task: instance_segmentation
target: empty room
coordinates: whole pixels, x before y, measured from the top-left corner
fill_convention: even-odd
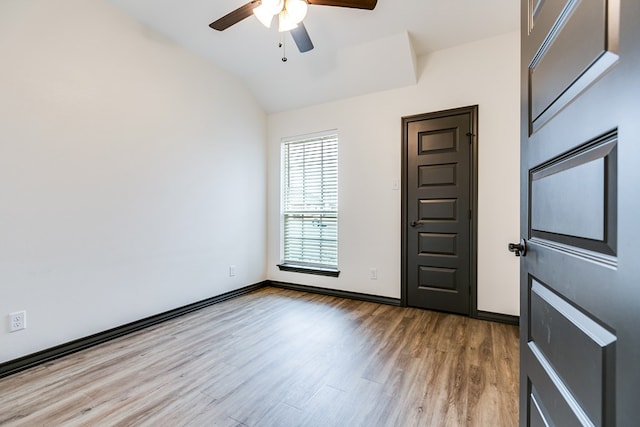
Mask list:
[[[636,0],[183,0],[0,0],[0,426],[623,426],[638,425],[640,375],[640,258],[633,248],[639,240],[640,118],[640,3]]]

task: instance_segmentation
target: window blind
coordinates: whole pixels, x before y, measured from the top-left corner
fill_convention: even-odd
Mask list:
[[[303,264],[337,267],[338,237],[338,138],[335,134],[286,142],[283,144],[284,182],[283,190],[284,210],[283,224],[284,228],[284,263]]]

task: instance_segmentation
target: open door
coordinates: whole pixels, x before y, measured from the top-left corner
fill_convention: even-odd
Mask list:
[[[640,199],[640,0],[521,0],[522,61],[521,210],[522,242],[514,242],[509,248],[521,258],[521,331],[520,426],[640,426],[640,297]]]

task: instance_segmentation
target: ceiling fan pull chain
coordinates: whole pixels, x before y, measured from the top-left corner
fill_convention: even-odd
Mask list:
[[[280,38],[279,47],[283,49],[283,57],[281,58],[282,62],[287,62],[288,58],[286,56],[286,44],[284,36],[284,32],[283,34],[282,32],[278,34],[280,34]]]

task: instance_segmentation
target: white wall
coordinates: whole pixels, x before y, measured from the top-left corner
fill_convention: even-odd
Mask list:
[[[401,179],[401,117],[463,106],[479,104],[479,202],[478,261],[478,310],[514,315],[518,314],[519,263],[517,258],[507,252],[507,243],[519,240],[519,33],[512,33],[437,52],[419,59],[419,83],[413,86],[271,115],[268,120],[269,137],[268,160],[268,279],[396,298],[400,298],[401,192],[392,189],[392,181]],[[338,128],[340,141],[339,210],[339,258],[340,278],[334,278],[279,271],[276,265],[280,259],[280,138]],[[378,268],[378,280],[367,279],[371,267]],[[384,73],[384,70],[372,70],[371,73]]]
[[[12,0],[0,2],[0,247],[0,363],[12,359],[260,281],[265,278],[266,210],[266,116],[237,79],[147,30],[101,0]],[[8,333],[8,313],[27,309],[28,330]],[[237,277],[228,277],[228,265],[237,265]]]

